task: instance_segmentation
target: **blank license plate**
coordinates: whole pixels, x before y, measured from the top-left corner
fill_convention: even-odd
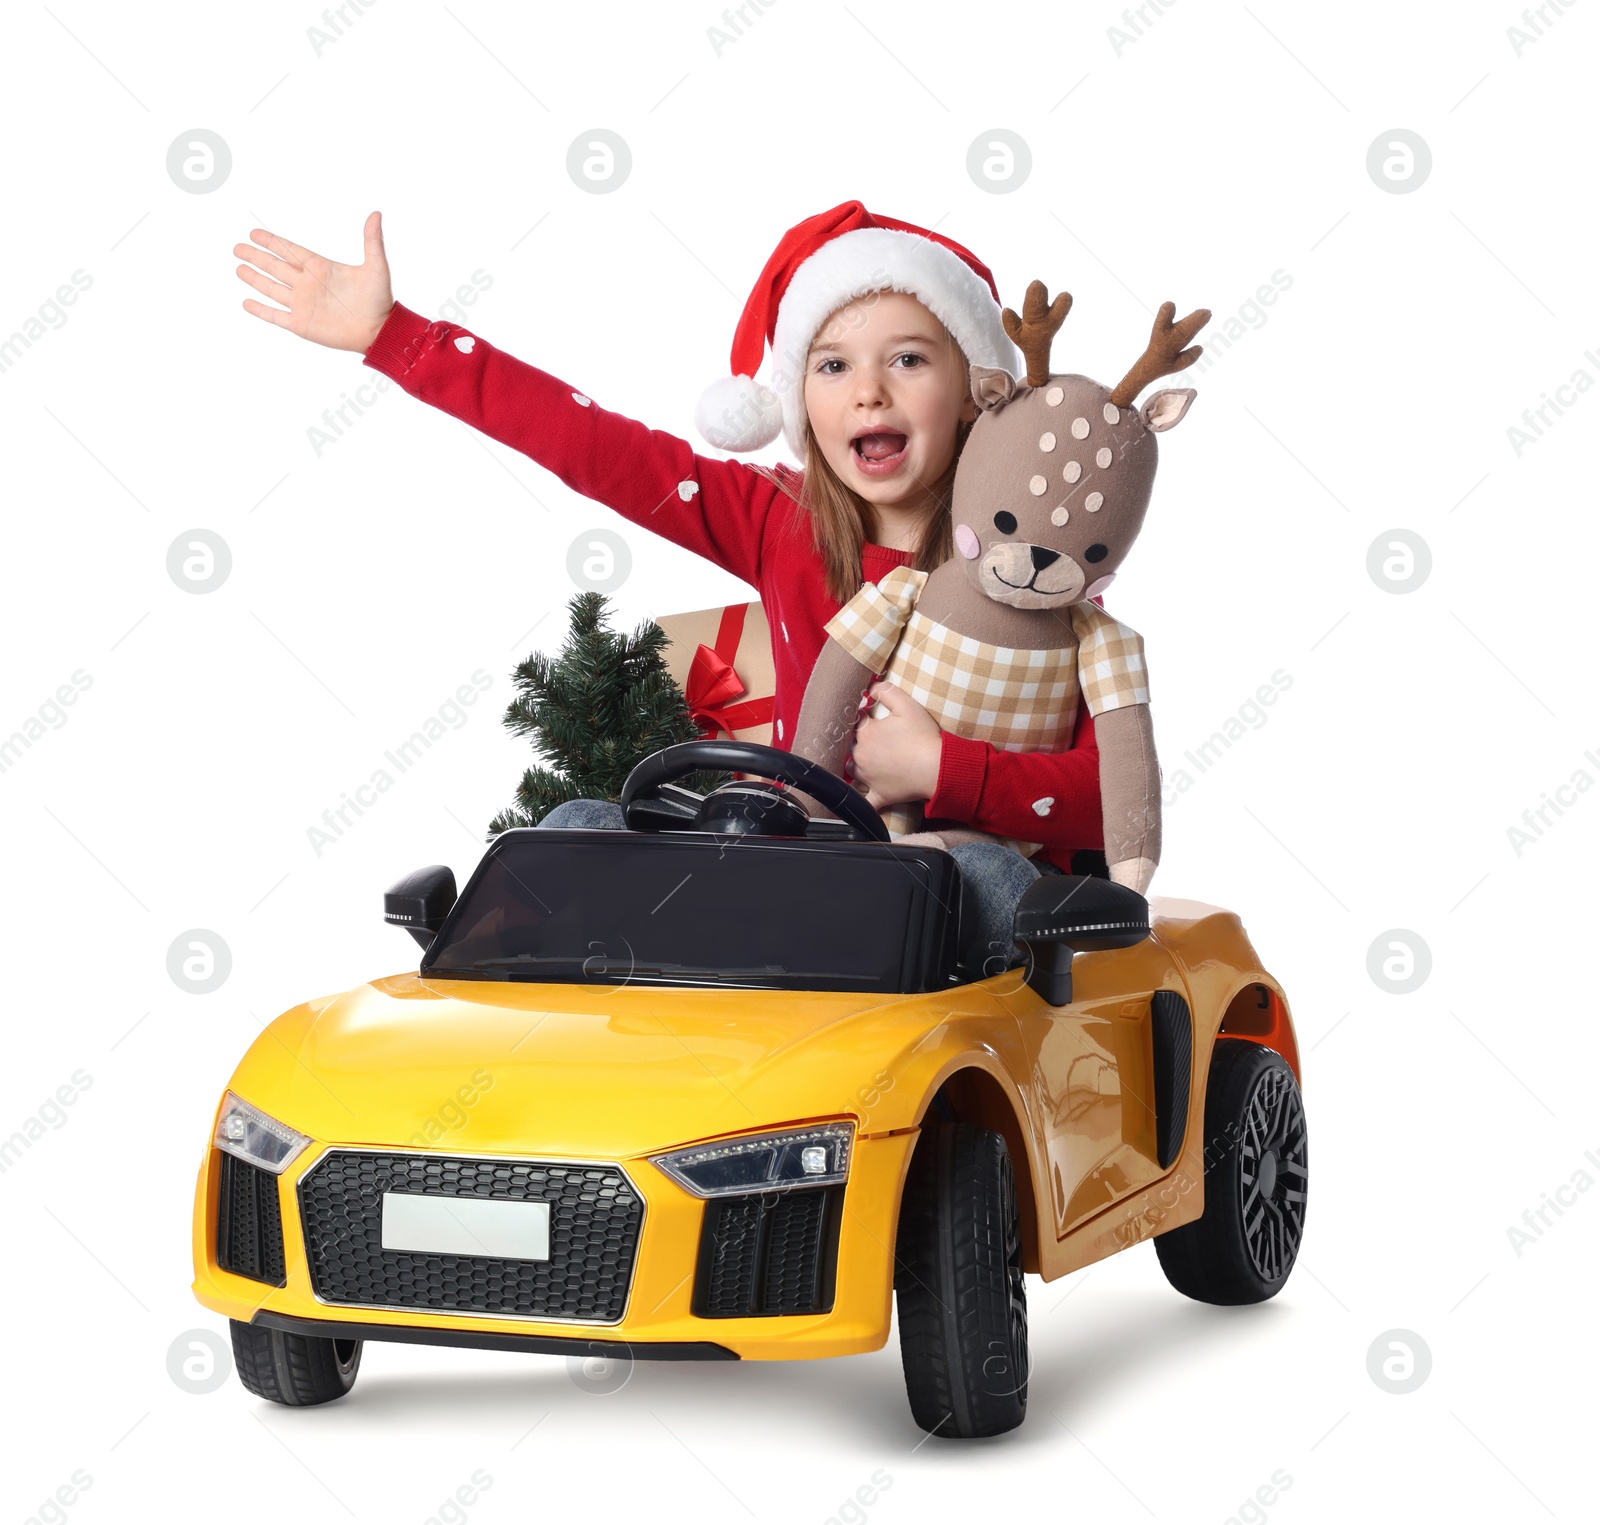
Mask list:
[[[382,1197],[381,1243],[384,1249],[434,1253],[472,1255],[525,1260],[549,1260],[550,1204],[545,1203],[386,1193]]]

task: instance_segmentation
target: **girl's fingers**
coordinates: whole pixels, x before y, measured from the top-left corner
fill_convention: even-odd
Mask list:
[[[375,210],[367,219],[363,229],[364,262],[375,260],[378,264],[386,264],[381,219],[381,212]]]
[[[293,306],[293,294],[291,288],[278,282],[274,281],[245,265],[240,265],[235,273],[249,285],[266,296],[288,308]]]
[[[259,244],[275,253],[292,265],[303,265],[305,261],[316,256],[312,251],[261,228],[251,229],[250,237]]]
[[[296,267],[283,260],[252,245],[241,243],[234,246],[233,252],[236,257],[249,263],[266,273],[286,282],[292,274],[298,273]]]
[[[275,325],[287,327],[290,314],[280,310],[267,307],[250,299],[245,299],[242,304],[246,311]]]

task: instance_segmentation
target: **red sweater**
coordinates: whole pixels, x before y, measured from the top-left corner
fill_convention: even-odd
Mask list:
[[[806,684],[825,637],[823,627],[840,606],[827,592],[822,561],[813,544],[810,517],[793,496],[747,463],[698,456],[687,442],[606,410],[572,386],[509,355],[457,323],[427,320],[397,302],[363,361],[393,379],[408,393],[527,455],[581,494],[725,569],[757,589],[772,631],[776,672],[774,745],[790,746]],[[952,820],[1003,836],[1042,842],[1051,861],[1067,870],[1073,850],[1104,846],[1092,718],[1081,704],[1072,749],[1058,753],[1015,753],[944,733],[936,794],[924,807],[929,820]],[[862,578],[875,582],[895,566],[910,563],[912,554],[869,543],[863,550]],[[797,492],[800,475],[781,467],[777,474]]]

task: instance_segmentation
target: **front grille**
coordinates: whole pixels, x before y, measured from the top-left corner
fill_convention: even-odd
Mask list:
[[[277,1176],[219,1149],[219,1190],[217,1220],[217,1260],[221,1269],[280,1287],[286,1283]]]
[[[300,1178],[299,1201],[312,1285],[319,1298],[335,1303],[597,1322],[617,1322],[625,1309],[643,1216],[643,1202],[619,1167],[334,1150]],[[550,1259],[542,1261],[383,1249],[381,1238],[382,1196],[389,1192],[550,1203]]]
[[[707,1202],[700,1241],[693,1311],[699,1317],[763,1316],[825,1312],[832,1308],[842,1187],[827,1187],[712,1199]]]

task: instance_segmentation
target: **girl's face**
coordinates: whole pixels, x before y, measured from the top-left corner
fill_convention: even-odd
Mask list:
[[[921,507],[954,460],[957,423],[976,419],[977,407],[970,397],[967,361],[948,331],[916,297],[882,290],[856,299],[833,313],[817,335],[808,356],[803,396],[811,429],[826,460],[843,484],[877,507]]]

